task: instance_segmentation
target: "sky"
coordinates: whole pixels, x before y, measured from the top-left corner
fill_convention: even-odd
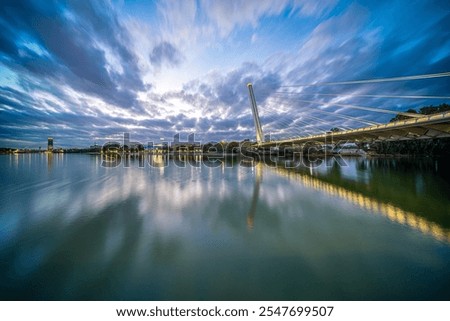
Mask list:
[[[143,143],[172,139],[178,132],[182,141],[194,132],[197,141],[206,142],[210,141],[255,139],[255,132],[246,83],[253,84],[264,133],[276,138],[308,135],[328,130],[333,127],[354,128],[387,121],[395,115],[382,112],[373,112],[352,107],[359,106],[395,111],[450,102],[450,82],[448,77],[374,83],[330,85],[325,83],[431,74],[450,72],[450,1],[429,1],[261,0],[197,1],[177,0],[106,1],[102,0],[60,1],[2,0],[0,7],[0,147],[45,148],[48,136],[54,137],[55,147],[80,147],[120,140],[124,132],[130,133],[131,140]]]

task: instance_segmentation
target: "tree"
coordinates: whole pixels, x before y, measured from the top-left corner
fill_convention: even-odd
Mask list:
[[[433,105],[421,107],[418,114],[417,111],[413,109],[408,109],[406,112],[408,113],[426,115],[430,115],[438,113],[442,113],[445,112],[450,111],[450,105],[444,103],[438,106],[431,106]],[[398,114],[389,121],[392,122],[412,118],[406,115]]]
[[[375,150],[380,154],[390,154],[413,155],[418,155],[437,156],[435,155],[445,156],[450,154],[450,138],[434,138],[434,139],[403,141],[386,141],[373,143],[370,147]],[[410,109],[406,112],[423,115],[430,115],[450,111],[450,105],[446,104],[442,104],[438,106],[425,106],[420,108],[418,114],[415,109]],[[411,118],[405,115],[397,114],[390,122]]]
[[[412,118],[411,116],[407,116],[402,114],[397,114],[395,117],[390,120],[390,122],[393,122],[408,119]],[[405,112],[412,114],[417,114],[417,111],[413,109],[409,109]]]
[[[432,114],[445,112],[450,110],[450,105],[446,104],[442,104],[436,107],[434,106],[426,106],[421,108],[419,112],[420,112],[420,114],[428,115]]]

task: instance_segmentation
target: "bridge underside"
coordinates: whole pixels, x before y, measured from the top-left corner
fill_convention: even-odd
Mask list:
[[[266,142],[257,145],[260,147],[266,147],[288,145],[297,144],[301,145],[310,142],[315,142],[329,144],[347,141],[352,142],[396,141],[401,140],[425,139],[450,137],[450,112],[443,113],[399,121],[386,124],[336,132],[328,132],[323,134],[299,137],[281,140]]]

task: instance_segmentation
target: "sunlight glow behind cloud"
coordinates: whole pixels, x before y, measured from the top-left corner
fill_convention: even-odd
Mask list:
[[[339,110],[345,115],[384,122],[391,116],[332,107],[337,102],[398,110],[447,102],[375,97],[358,97],[357,94],[448,95],[450,90],[448,79],[359,86],[298,88],[295,95],[278,95],[284,85],[433,73],[450,70],[450,4],[446,1],[412,3],[404,1],[309,1],[305,0],[215,1],[137,1],[132,3],[111,1],[70,1],[62,3],[49,1],[6,0],[0,8],[0,146],[36,147],[45,144],[47,136],[54,136],[58,146],[85,146],[104,141],[128,131],[134,139],[142,142],[194,132],[208,140],[254,138],[254,132],[246,84],[253,82],[265,132],[280,136],[305,133],[343,124],[355,127],[361,124],[328,115],[313,114],[324,119],[322,125],[307,119],[318,107],[333,113]],[[305,103],[300,100],[313,100],[316,104]]]

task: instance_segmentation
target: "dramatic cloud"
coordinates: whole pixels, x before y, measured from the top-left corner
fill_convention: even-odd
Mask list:
[[[171,66],[175,66],[180,64],[183,58],[180,52],[171,44],[167,42],[163,42],[154,47],[150,55],[150,61],[157,66],[161,66],[164,62]]]
[[[5,0],[0,9],[0,146],[37,147],[45,144],[46,136],[54,136],[57,146],[82,146],[120,139],[124,132],[129,132],[133,139],[144,143],[162,138],[168,139],[179,132],[184,140],[190,132],[205,140],[254,139],[254,129],[246,83],[253,83],[264,132],[275,137],[306,135],[327,130],[332,127],[355,128],[375,122],[387,122],[393,115],[385,113],[374,113],[351,106],[362,106],[392,110],[404,110],[432,104],[449,103],[449,99],[412,99],[401,96],[418,95],[450,96],[450,84],[448,78],[352,85],[317,85],[330,82],[436,73],[450,71],[450,6],[447,1],[412,3],[401,1],[356,2],[344,0],[312,1],[307,0],[255,1],[182,1],[177,0],[136,3],[100,1],[58,1]]]

